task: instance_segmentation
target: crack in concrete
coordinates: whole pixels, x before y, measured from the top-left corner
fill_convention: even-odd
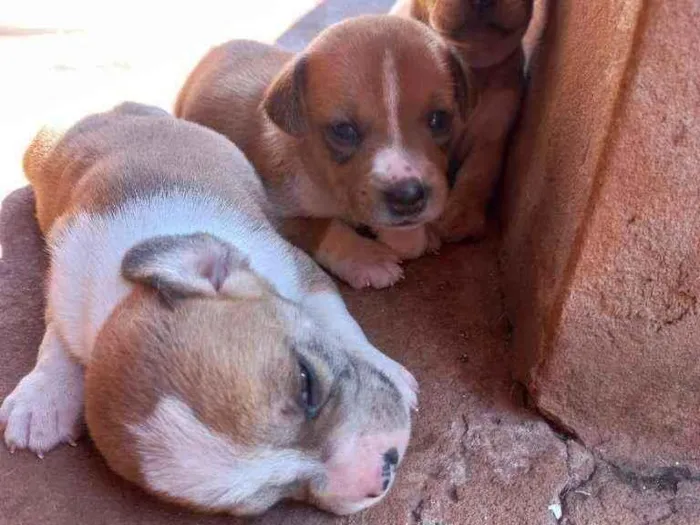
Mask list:
[[[678,484],[683,481],[700,482],[700,475],[693,475],[688,467],[679,466],[665,467],[658,470],[659,474],[655,475],[642,475],[630,468],[619,465],[605,460],[601,458],[596,458],[610,466],[612,470],[621,481],[637,490],[646,490],[651,488],[660,491],[672,491],[676,496],[678,489]]]
[[[468,450],[466,442],[470,428],[467,414],[461,414],[461,420],[464,427],[456,440],[458,445],[453,453],[443,461],[440,462],[432,471],[428,473],[428,477],[434,480],[439,479],[441,475],[446,469],[447,465],[460,461],[465,462],[468,455]],[[427,480],[421,489],[421,497],[411,510],[410,515],[415,523],[423,523],[423,515],[426,504],[430,499],[428,484]],[[451,484],[447,492],[447,496],[454,504],[461,500],[459,493],[458,488],[455,484]]]
[[[601,465],[607,465],[618,479],[623,483],[639,491],[651,489],[660,492],[671,491],[672,495],[666,499],[666,503],[669,507],[670,511],[662,516],[640,522],[640,525],[657,525],[674,516],[678,511],[677,503],[679,483],[687,481],[700,483],[700,475],[693,475],[690,469],[684,466],[665,467],[658,470],[656,475],[644,475],[631,468],[606,460],[588,447],[572,432],[554,417],[550,417],[547,413],[541,410],[529,399],[530,408],[539,415],[550,428],[554,434],[566,443],[566,450],[567,482],[558,495],[558,501],[561,506],[561,516],[557,522],[563,525],[571,524],[571,511],[569,498],[571,494],[584,494],[589,497],[598,497],[590,491],[584,491],[597,474]],[[569,445],[570,441],[580,445],[584,451],[590,454],[594,463],[590,473],[577,482],[571,483],[576,477],[572,464],[572,449]],[[605,502],[600,501],[602,508],[606,508]]]
[[[411,511],[411,515],[415,523],[421,523],[425,504],[425,499],[421,498]]]
[[[599,464],[595,461],[595,457],[583,444],[579,443],[586,452],[590,453],[594,463],[590,473],[575,484],[571,483],[576,477],[573,467],[572,449],[567,441],[566,446],[566,462],[568,479],[564,487],[558,494],[558,500],[561,507],[561,516],[558,522],[564,524],[568,524],[570,511],[567,499],[568,493],[581,493],[580,489],[590,482],[596,474]],[[589,492],[583,492],[588,495],[591,497]],[[574,440],[569,440],[572,441],[579,442]]]
[[[571,523],[571,509],[569,503],[569,495],[573,493],[582,493],[597,499],[597,495],[589,491],[583,492],[585,486],[591,483],[602,465],[606,465],[618,480],[638,492],[652,490],[656,492],[671,492],[664,502],[670,509],[662,515],[651,519],[640,517],[639,525],[652,525],[664,523],[678,513],[677,499],[679,498],[678,489],[680,483],[688,481],[700,484],[700,475],[693,475],[689,467],[679,466],[665,467],[658,470],[658,475],[644,475],[631,468],[606,460],[599,455],[585,447],[586,452],[591,454],[594,464],[592,471],[587,477],[574,485],[568,485],[560,492],[559,496],[562,512],[562,517],[559,521],[562,525]],[[567,466],[569,481],[575,476],[571,468],[571,451],[567,446]],[[607,513],[612,513],[604,500],[599,500],[602,509]]]

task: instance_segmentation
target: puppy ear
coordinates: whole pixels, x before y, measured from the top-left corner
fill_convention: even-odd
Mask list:
[[[298,137],[307,131],[305,94],[307,75],[307,59],[302,55],[286,65],[269,87],[264,97],[262,105],[269,118],[280,128],[287,133]]]
[[[471,94],[468,86],[467,73],[466,67],[463,63],[457,51],[450,47],[448,52],[447,61],[454,87],[454,93],[458,108],[462,121],[466,121],[468,109],[470,107],[469,98]]]
[[[152,287],[168,300],[187,297],[212,297],[222,294],[240,298],[249,298],[260,297],[267,285],[251,271],[245,258],[231,245],[209,234],[198,233],[190,235],[176,235],[153,237],[131,248],[126,254],[122,262],[121,269],[122,276],[127,280]]]

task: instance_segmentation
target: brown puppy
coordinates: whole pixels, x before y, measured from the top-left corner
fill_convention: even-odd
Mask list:
[[[466,98],[465,77],[457,58],[436,34],[418,22],[390,16],[364,16],[338,23],[323,32],[299,55],[250,41],[233,41],[212,50],[197,66],[182,89],[175,110],[177,116],[211,127],[227,136],[243,150],[261,176],[275,208],[287,218],[308,218],[287,223],[303,233],[293,240],[330,271],[353,286],[388,287],[401,277],[400,259],[417,257],[436,244],[423,226],[441,215],[448,193],[446,174],[450,147],[462,124]],[[364,224],[377,233],[378,241],[359,236],[354,229]]]
[[[426,23],[456,48],[467,66],[467,74],[470,91],[470,114],[466,129],[452,161],[459,167],[456,174],[455,185],[450,195],[445,212],[435,224],[443,240],[456,241],[466,238],[481,238],[485,232],[485,218],[486,208],[501,170],[507,138],[519,109],[524,83],[524,56],[521,43],[532,17],[533,0],[401,0],[392,8],[392,13],[403,16],[409,16]]]

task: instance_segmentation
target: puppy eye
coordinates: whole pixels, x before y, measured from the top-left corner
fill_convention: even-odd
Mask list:
[[[360,142],[361,139],[360,134],[356,127],[351,122],[337,122],[329,126],[329,134],[332,140],[337,144],[342,146],[351,147],[357,146]]]
[[[321,406],[321,395],[318,383],[310,368],[303,363],[299,363],[300,371],[301,394],[300,398],[302,407],[304,410],[308,419],[312,419],[317,416]]]
[[[428,117],[428,125],[434,137],[438,138],[442,138],[451,131],[452,117],[448,112],[442,110],[438,110],[430,113]]]

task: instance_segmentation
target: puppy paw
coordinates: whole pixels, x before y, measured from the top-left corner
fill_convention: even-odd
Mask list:
[[[475,240],[480,240],[486,235],[486,219],[483,211],[455,206],[448,206],[445,212],[432,226],[443,242],[458,242],[466,239]]]
[[[45,452],[64,442],[73,444],[81,432],[81,418],[83,402],[82,387],[75,388],[76,385],[67,385],[41,370],[35,369],[21,380],[15,389],[4,401],[0,409],[0,426],[5,426],[4,441],[12,453],[17,449],[29,449],[42,459]]]
[[[331,272],[354,288],[359,289],[369,287],[378,288],[385,288],[393,285],[403,277],[403,271],[399,263],[400,259],[398,255],[388,247],[378,242],[367,239],[362,239],[361,248],[355,252],[346,254],[343,258],[339,258],[328,265]]]
[[[375,365],[392,381],[399,391],[410,410],[416,410],[418,405],[418,401],[417,397],[419,389],[418,383],[412,374],[404,366],[383,354],[380,354],[375,361]]]
[[[403,260],[415,259],[428,252],[432,252],[436,251],[440,244],[440,239],[433,231],[429,231],[426,226],[421,226],[410,230],[404,229],[378,229],[377,234],[377,239],[391,248]]]

